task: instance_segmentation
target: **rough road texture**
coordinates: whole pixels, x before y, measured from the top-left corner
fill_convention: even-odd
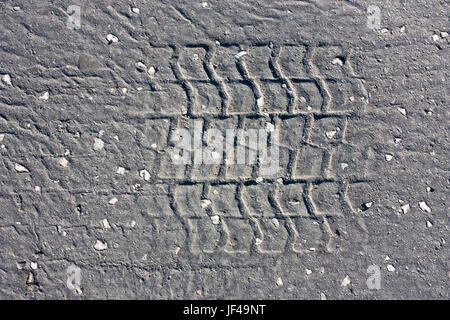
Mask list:
[[[275,2],[231,1],[166,1],[149,3],[120,1],[1,1],[0,6],[0,76],[7,74],[0,82],[0,299],[91,299],[95,298],[194,299],[264,298],[273,299],[389,299],[422,298],[448,299],[448,157],[448,18],[450,11],[447,1],[297,1]],[[280,169],[277,176],[260,180],[258,166],[229,165],[175,166],[170,158],[171,134],[175,128],[193,128],[194,120],[200,121],[203,129],[264,128],[271,124],[280,131]],[[81,30],[66,28],[68,5],[81,5]],[[367,28],[367,6],[377,4],[381,13],[381,31]],[[370,264],[381,267],[381,289],[372,291],[366,284]],[[81,268],[81,290],[70,290],[66,285],[70,264]],[[117,42],[105,40],[108,34],[116,36]],[[248,54],[236,59],[241,50]]]

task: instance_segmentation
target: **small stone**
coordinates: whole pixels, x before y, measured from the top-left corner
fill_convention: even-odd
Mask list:
[[[124,96],[126,94],[128,89],[126,88],[122,88],[121,91],[121,92]]]
[[[116,172],[117,174],[121,174],[121,175],[125,174],[126,171],[125,168],[119,166]]]
[[[282,277],[278,277],[276,281],[276,285],[279,286],[283,286],[283,282],[281,278]]]
[[[18,6],[14,6],[13,9],[15,11],[19,11],[22,9]]]
[[[131,228],[135,227],[136,225],[136,221],[134,220],[132,220],[129,225]]]
[[[432,40],[435,41],[441,40],[440,39],[439,35],[435,34],[432,36]]]
[[[104,228],[105,229],[109,229],[111,228],[109,223],[107,219],[106,218],[102,220],[102,224]]]
[[[242,51],[237,54],[235,56],[236,59],[239,59],[244,56],[248,54],[247,53],[246,51]]]
[[[99,151],[104,148],[104,143],[101,139],[97,138],[94,139],[94,143],[93,147],[94,151]]]
[[[36,193],[40,193],[41,191],[41,187],[39,186],[35,186],[34,189]]]
[[[308,275],[312,274],[312,270],[308,269],[305,269],[307,275]]]
[[[429,221],[426,221],[426,225],[429,229],[430,228],[434,225]]]
[[[39,265],[35,262],[31,262],[30,265],[31,269],[36,270],[37,270],[38,266]]]
[[[258,245],[260,245],[262,242],[262,240],[258,238],[255,239],[255,244]]]
[[[99,240],[98,239],[94,246],[94,249],[98,251],[102,251],[107,249],[108,247],[106,242],[103,242]]]
[[[338,65],[343,66],[344,62],[341,58],[337,57],[333,59],[331,63],[334,65]]]
[[[108,34],[106,37],[107,40],[110,45],[110,43],[114,43],[118,42],[118,38],[114,35],[112,34]]]
[[[445,38],[448,37],[448,33],[446,32],[440,32],[440,34],[441,38]]]
[[[327,300],[327,298],[325,294],[324,293],[320,293],[320,299],[323,300]]]
[[[390,264],[389,263],[386,267],[389,272],[394,272],[396,270],[394,266]]]
[[[60,157],[58,161],[59,165],[61,165],[63,167],[67,167],[69,162],[68,161],[66,158],[62,157],[61,158]]]
[[[399,107],[397,107],[397,109],[402,115],[406,116],[407,114],[406,109]]]
[[[314,247],[309,248],[310,251],[313,252],[316,250]]]
[[[154,75],[156,72],[155,68],[152,66],[148,69],[148,74],[150,75]]]
[[[399,144],[402,140],[401,138],[394,138],[394,142],[395,144]]]
[[[402,26],[400,29],[400,33],[404,33],[406,28],[404,27],[406,26]]]
[[[5,136],[5,134],[0,134],[0,142],[3,141],[3,140]]]
[[[202,295],[202,291],[201,290],[197,290],[195,293],[197,294],[195,295],[201,296]]]
[[[303,96],[302,95],[299,99],[299,102],[302,104],[306,104],[307,101],[305,97]]]
[[[201,202],[201,204],[200,204],[203,209],[211,205],[211,201],[208,199],[202,199]]]
[[[47,101],[49,98],[49,94],[50,93],[46,92],[40,96],[39,97],[40,100]]]
[[[286,87],[288,86],[284,83],[280,86],[284,89],[288,88]]]
[[[262,177],[258,177],[255,179],[256,183],[260,183],[264,180],[263,179]]]
[[[401,205],[401,209],[403,213],[404,214],[408,213],[409,209],[410,209],[410,205],[408,204],[406,204],[402,206]]]
[[[16,171],[21,173],[24,172],[29,172],[29,170],[25,167],[24,166],[17,163],[15,163],[14,167]]]
[[[2,75],[1,79],[4,84],[7,85],[11,86],[12,84],[11,79],[9,74],[5,74],[3,75]]]
[[[388,257],[387,255],[384,260],[387,261],[391,260],[390,259],[389,255]]]
[[[141,170],[140,170],[139,174],[141,178],[142,178],[146,181],[149,181],[151,176],[150,177],[150,173],[145,169]]]
[[[265,125],[265,130],[268,132],[273,132],[275,130],[275,126],[271,123],[267,122]]]
[[[115,197],[111,198],[113,199],[110,199],[108,203],[112,205],[116,204],[118,201],[119,200]]]
[[[346,163],[341,163],[340,165],[342,170],[343,170],[348,167],[348,164]]]
[[[207,2],[203,2],[202,1],[201,6],[204,8],[208,7],[208,3]]]
[[[273,49],[274,46],[272,42],[269,42],[269,48],[272,49]]]
[[[347,287],[350,283],[351,281],[348,275],[342,280],[341,285],[341,287]]]
[[[326,132],[326,135],[328,139],[331,139],[336,135],[337,131],[333,130],[334,131],[330,131]]]
[[[278,178],[276,181],[277,183],[281,185],[282,183],[283,185],[283,178]]]
[[[211,216],[211,218],[210,218],[212,223],[215,225],[218,225],[220,222],[220,217],[217,215],[213,215],[215,216]]]
[[[423,201],[421,202],[419,202],[419,206],[421,210],[427,212],[427,213],[431,213],[431,208]]]
[[[132,12],[138,14],[140,13],[140,9],[138,8],[132,8]]]
[[[31,271],[28,275],[26,282],[28,284],[34,284],[34,276],[32,272]]]
[[[145,64],[141,62],[137,62],[136,65],[136,69],[141,72],[147,71],[146,70],[147,68]]]
[[[222,44],[217,40],[216,39],[215,43],[218,47],[219,46]]]
[[[390,154],[386,154],[385,157],[386,161],[391,161],[393,158],[394,157]]]
[[[264,106],[264,99],[265,98],[261,97],[257,99],[257,106],[260,107]]]

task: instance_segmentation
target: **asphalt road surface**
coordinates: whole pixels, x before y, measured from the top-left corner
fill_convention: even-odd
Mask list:
[[[43,1],[0,1],[0,299],[448,299],[448,270],[449,108],[449,2],[436,0],[368,1],[240,1]],[[253,139],[226,138],[226,131],[257,132],[267,144],[271,159],[275,161],[275,172],[264,174],[264,159]],[[226,159],[221,149],[209,149],[207,133],[221,133],[225,150],[245,150],[248,162]],[[191,149],[176,149],[180,130],[192,134]],[[187,155],[190,162],[182,164],[175,162]],[[206,162],[207,153],[220,162]]]

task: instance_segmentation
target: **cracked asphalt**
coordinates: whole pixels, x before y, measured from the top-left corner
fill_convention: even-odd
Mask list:
[[[5,0],[0,3],[0,299],[448,299],[448,190],[450,186],[448,121],[449,25],[449,1],[364,1],[311,0],[307,1],[71,1]],[[213,128],[225,137],[227,130],[262,130],[272,137],[279,132],[276,175],[263,176],[261,157],[254,163],[241,164],[233,162],[176,164],[173,157],[177,128],[202,136]],[[232,138],[224,146],[253,152],[251,142]]]

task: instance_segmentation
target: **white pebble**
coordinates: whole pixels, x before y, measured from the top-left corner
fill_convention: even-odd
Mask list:
[[[279,286],[283,286],[283,282],[281,278],[282,277],[278,277],[276,281],[276,285]]]
[[[14,6],[13,9],[15,11],[19,11],[22,9],[18,6]]]
[[[106,36],[106,40],[107,39],[109,43],[114,43],[118,42],[118,38],[114,35],[113,34],[109,34]]]
[[[121,175],[125,174],[126,171],[125,168],[119,166],[116,172],[117,174],[121,174]]]
[[[95,151],[99,151],[99,150],[103,149],[104,145],[104,143],[101,139],[97,138],[95,138],[93,148]]]
[[[140,13],[140,9],[138,8],[132,8],[132,12],[138,14]]]
[[[5,136],[5,134],[0,134],[0,142],[3,141],[3,140]]]
[[[348,275],[342,280],[341,285],[343,287],[347,287],[350,283],[351,281]]]
[[[271,123],[267,122],[265,125],[265,130],[268,132],[273,132],[275,130],[275,126]]]
[[[260,183],[264,180],[263,179],[262,177],[258,177],[255,179],[256,183]]]
[[[68,165],[68,160],[66,158],[62,157],[63,158],[59,158],[58,163],[63,167],[67,167]]]
[[[218,225],[220,222],[220,217],[217,215],[212,216],[210,217],[211,221],[214,225]]]
[[[343,63],[342,59],[338,58],[334,58],[331,63],[334,65],[338,65],[342,66],[343,64]]]
[[[141,62],[137,62],[136,65],[136,69],[139,71],[144,72],[147,68],[145,64]]]
[[[432,40],[435,41],[441,40],[440,39],[439,35],[435,34],[432,36]]]
[[[3,75],[2,75],[1,79],[4,84],[7,85],[11,86],[12,84],[11,79],[9,74],[5,74]]]
[[[428,213],[431,213],[431,208],[423,201],[418,203],[420,204],[419,205],[420,209]]]
[[[247,53],[246,51],[242,51],[237,54],[235,56],[236,59],[239,59],[244,56],[248,54]]]
[[[390,264],[389,264],[386,266],[388,271],[390,272],[394,272],[396,270],[394,266]]]
[[[155,68],[152,66],[148,69],[148,74],[150,75],[154,75],[156,72]]]
[[[98,239],[95,245],[94,244],[94,249],[98,251],[102,251],[107,249],[108,247],[106,241],[105,243],[99,240]]]
[[[257,106],[260,107],[264,106],[264,99],[265,98],[261,97],[257,99]]]
[[[330,131],[326,132],[326,135],[328,139],[332,139],[334,137],[337,132],[338,131],[332,130],[334,131]]]
[[[408,213],[409,209],[410,209],[410,205],[408,204],[406,204],[402,206],[401,205],[401,209],[403,213],[404,214]]]
[[[108,203],[112,205],[116,204],[118,201],[119,200],[115,197],[111,198],[113,199],[110,199]]]
[[[24,166],[17,163],[15,163],[15,167],[14,165],[16,171],[19,172],[29,172],[29,170],[25,167]]]
[[[31,269],[36,270],[37,270],[38,266],[39,265],[35,262],[31,262],[30,265]]]
[[[201,204],[200,204],[203,209],[209,206],[210,204],[211,206],[211,201],[207,199],[203,199],[202,201],[201,199]]]
[[[386,161],[391,161],[393,158],[394,157],[390,154],[386,154],[385,157]]]
[[[41,191],[41,187],[39,186],[35,186],[34,190],[35,190],[36,193],[40,193]]]
[[[111,228],[109,223],[107,219],[106,218],[102,220],[102,224],[105,229],[109,229]]]
[[[397,107],[397,109],[402,115],[406,116],[407,115],[406,110],[406,109],[399,107]]]
[[[150,179],[150,173],[145,169],[141,170],[140,170],[139,174],[141,178],[142,178],[146,181],[149,181]]]
[[[260,245],[262,242],[262,240],[258,238],[255,239],[255,244],[258,245]]]
[[[207,2],[203,2],[202,1],[201,6],[204,8],[208,7],[208,3]]]
[[[340,165],[342,170],[343,170],[348,167],[348,164],[346,163],[341,163]]]
[[[50,93],[46,92],[39,97],[40,100],[47,101],[49,98],[49,94]]]
[[[312,274],[312,270],[308,269],[306,269],[306,274],[308,275]]]
[[[429,221],[426,221],[426,225],[429,229],[430,228],[434,225]]]
[[[327,300],[327,298],[325,294],[324,293],[320,293],[320,299],[323,300]]]

